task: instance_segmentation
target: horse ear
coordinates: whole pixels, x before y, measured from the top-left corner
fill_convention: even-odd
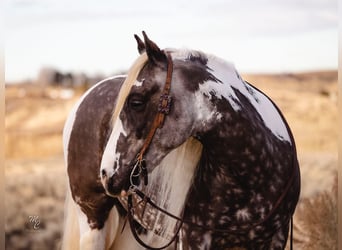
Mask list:
[[[135,34],[134,36],[137,42],[137,46],[139,53],[140,54],[141,54],[146,51],[145,45],[144,43],[140,38],[140,37]]]
[[[145,44],[146,51],[149,61],[150,61],[156,64],[158,63],[167,61],[167,58],[164,52],[161,50],[159,48],[154,42],[149,39],[144,31],[141,33],[143,33]]]

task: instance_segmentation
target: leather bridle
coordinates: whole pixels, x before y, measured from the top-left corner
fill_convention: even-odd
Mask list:
[[[164,88],[160,97],[158,107],[158,111],[153,121],[152,126],[148,134],[140,151],[137,155],[135,163],[130,176],[130,181],[131,187],[137,187],[133,179],[141,174],[144,180],[144,184],[147,185],[148,183],[148,176],[146,166],[144,160],[144,156],[151,143],[152,140],[157,129],[162,127],[164,123],[165,116],[169,114],[171,106],[172,99],[170,93],[172,77],[173,69],[173,64],[171,56],[169,53],[166,53],[167,59],[167,74],[165,83]]]
[[[169,114],[171,105],[172,97],[171,99],[170,93],[172,77],[173,69],[173,64],[171,56],[168,52],[167,54],[167,75],[165,83],[164,88],[160,97],[159,102],[158,108],[158,112],[155,117],[150,130],[146,138],[142,148],[138,154],[137,159],[137,161],[142,162],[143,160],[144,155],[146,152],[150,144],[157,129],[162,127],[165,119],[165,116]]]
[[[144,157],[150,145],[154,135],[157,129],[163,126],[165,118],[170,112],[171,103],[172,99],[170,93],[173,69],[173,62],[170,54],[166,52],[167,60],[167,75],[163,91],[159,99],[158,112],[153,121],[152,126],[148,134],[140,151],[137,155],[135,163],[130,176],[130,187],[127,193],[127,218],[131,228],[132,233],[137,242],[145,248],[153,250],[161,250],[171,245],[178,237],[178,235],[184,223],[193,227],[206,231],[210,231],[224,234],[228,233],[233,234],[244,234],[253,228],[268,221],[285,198],[295,178],[296,172],[296,158],[293,162],[293,170],[288,182],[279,198],[278,198],[270,212],[262,219],[253,224],[242,225],[239,229],[234,230],[230,229],[220,229],[196,224],[191,221],[186,221],[182,218],[174,215],[170,213],[153,202],[150,197],[149,197],[140,190],[134,180],[134,178],[138,178],[142,177],[144,181],[144,185],[148,185],[148,175],[144,159]],[[146,244],[139,236],[135,228],[136,226],[134,216],[133,194],[137,195],[143,203],[144,208],[148,204],[162,213],[176,220],[179,224],[169,242],[161,247],[152,247]],[[293,226],[293,219],[291,215],[290,220],[290,249],[292,250]],[[294,152],[294,159],[296,156],[296,152]],[[125,222],[122,231],[124,228],[126,223]]]

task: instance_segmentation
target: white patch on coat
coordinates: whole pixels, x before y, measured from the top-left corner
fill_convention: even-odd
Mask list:
[[[140,81],[136,80],[134,84],[134,86],[139,87],[141,87],[143,84],[145,79],[143,79]]]
[[[215,57],[210,56],[207,65],[212,71],[211,73],[222,82],[217,82],[210,80],[200,85],[199,91],[210,98],[214,95],[216,98],[221,99],[223,98],[229,101],[230,104],[235,111],[238,111],[242,109],[242,104],[232,88],[236,89],[248,99],[262,118],[265,124],[279,139],[289,141],[290,143],[290,137],[282,118],[277,109],[269,99],[263,94],[239,78],[233,65]]]
[[[211,245],[212,238],[211,233],[208,232],[204,234],[203,237],[203,241],[200,247],[200,249],[210,249]]]
[[[195,95],[195,105],[194,109],[198,112],[196,112],[197,116],[196,119],[197,121],[205,124],[206,122],[210,122],[214,119],[219,120],[221,120],[223,116],[220,112],[218,112],[216,107],[214,107],[210,108],[207,100],[201,91],[197,91],[194,95]]]
[[[120,167],[119,163],[120,157],[120,153],[116,153],[117,144],[120,137],[120,135],[122,135],[126,137],[127,135],[123,127],[123,125],[121,119],[117,119],[116,123],[115,121],[114,127],[105,148],[101,161],[100,173],[102,173],[102,170],[105,170],[106,172],[107,177],[110,178]],[[115,161],[117,163],[115,171],[114,170],[114,165]],[[101,181],[104,182],[103,178],[101,178]],[[107,186],[105,185],[107,184],[103,183],[104,187]]]
[[[204,102],[206,101],[202,94],[200,92],[196,92],[195,95],[195,108],[197,115],[197,120],[200,121],[208,121],[213,117],[214,113],[214,111],[210,109],[208,104]]]
[[[249,213],[248,208],[245,208],[237,210],[236,214],[235,215],[238,221],[239,220],[246,221],[250,219],[251,214]]]

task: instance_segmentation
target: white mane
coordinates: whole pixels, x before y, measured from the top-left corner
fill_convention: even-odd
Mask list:
[[[149,196],[153,197],[158,205],[176,216],[181,217],[189,190],[192,184],[194,175],[195,175],[202,151],[202,144],[197,140],[193,138],[190,138],[180,146],[169,153],[163,160],[159,166],[154,169],[150,176],[150,183],[146,188],[146,192]],[[158,212],[155,218],[155,222],[152,231],[157,231],[166,238],[172,237],[177,226],[177,221],[168,216],[166,216],[162,213]],[[147,241],[154,242],[154,235],[150,233]],[[165,244],[165,240],[161,241]]]

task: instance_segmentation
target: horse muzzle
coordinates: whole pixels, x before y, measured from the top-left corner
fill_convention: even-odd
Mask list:
[[[129,172],[127,173],[114,172],[114,173],[110,175],[105,169],[101,170],[101,181],[104,188],[108,196],[117,197],[121,195],[122,191],[126,191],[129,189],[130,185],[129,176]]]
[[[145,160],[136,160],[134,164],[132,164],[129,168],[125,168],[129,171],[115,171],[113,174],[109,175],[107,171],[104,169],[101,170],[101,181],[105,190],[108,195],[115,197],[121,196],[128,192],[129,188],[138,187],[143,179],[144,186],[148,184],[148,177]]]

